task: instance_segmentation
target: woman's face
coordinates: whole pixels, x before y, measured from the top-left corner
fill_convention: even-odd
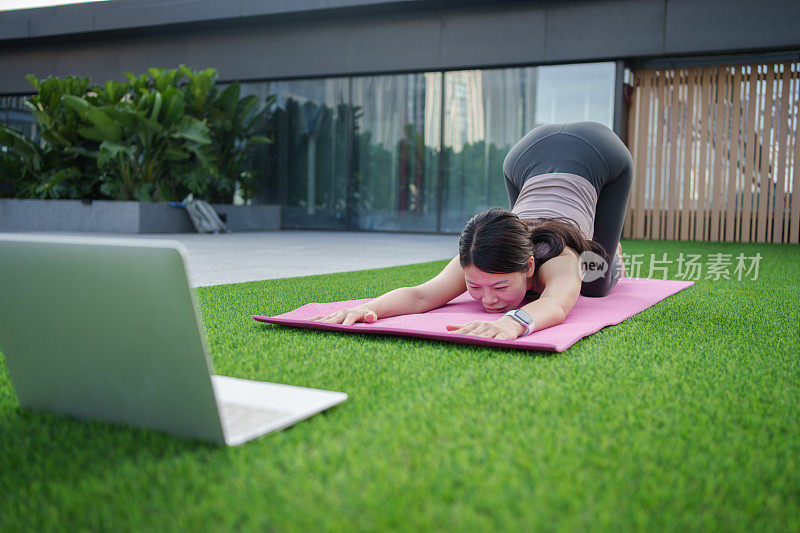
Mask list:
[[[499,274],[487,273],[471,265],[463,268],[468,292],[473,298],[481,303],[487,312],[498,313],[504,313],[517,308],[524,299],[527,290],[532,288],[533,264],[533,258],[529,262],[530,267],[527,272],[519,272]]]

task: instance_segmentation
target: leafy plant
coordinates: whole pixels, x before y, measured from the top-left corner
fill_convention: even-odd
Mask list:
[[[217,85],[217,70],[209,68],[198,72],[183,65],[176,69],[152,68],[138,77],[126,72],[126,82],[109,81],[92,87],[88,78],[28,78],[38,93],[26,102],[41,131],[41,145],[32,142],[11,128],[0,127],[0,194],[21,197],[161,200],[180,199],[191,192],[195,197],[215,201],[230,202],[237,186],[246,198],[254,196],[258,173],[251,163],[250,153],[253,147],[271,142],[266,136],[257,134],[265,122],[265,113],[272,99],[260,103],[255,96],[240,97],[240,88],[237,82],[220,91]]]
[[[74,111],[65,106],[63,100],[65,96],[81,96],[86,94],[90,83],[88,78],[72,77],[61,79],[53,77],[40,81],[34,76],[27,77],[38,93],[25,102],[37,122],[42,142],[41,151],[42,160],[39,167],[29,168],[29,172],[36,172],[36,182],[32,189],[33,195],[42,198],[76,198],[97,197],[100,193],[101,182],[91,155],[94,149],[93,144],[80,136],[79,131],[81,126],[79,117]]]
[[[203,121],[184,114],[185,106],[182,94],[175,87],[166,87],[163,92],[157,89],[143,90],[135,97],[123,98],[116,102],[103,105],[94,105],[86,99],[68,95],[64,97],[64,103],[76,112],[86,125],[79,130],[81,137],[100,143],[95,155],[98,168],[104,172],[104,182],[100,191],[115,199],[164,200],[174,197],[176,183],[168,183],[164,177],[180,178],[170,173],[171,162],[188,160],[204,169],[209,169],[210,159],[203,148],[210,144],[209,132]],[[96,102],[112,102],[110,95],[97,96]],[[117,88],[110,87],[112,94],[118,94]]]
[[[249,157],[254,146],[265,145],[271,142],[267,136],[254,134],[264,125],[266,113],[274,101],[274,95],[268,98],[265,106],[259,109],[257,96],[251,95],[240,99],[240,87],[238,83],[233,83],[227,87],[211,102],[208,117],[216,159],[217,179],[214,184],[216,189],[213,200],[220,201],[232,196],[238,183],[245,199],[253,197],[256,191],[255,175]]]
[[[224,203],[231,202],[237,186],[245,199],[254,197],[259,173],[254,167],[252,159],[253,148],[271,143],[271,139],[262,134],[266,127],[266,115],[276,97],[270,96],[261,104],[255,95],[241,97],[241,88],[238,82],[233,82],[220,91],[217,84],[218,72],[214,69],[194,71],[183,65],[176,70],[151,69],[151,75],[159,79],[173,79],[182,76],[188,81],[183,87],[187,113],[205,120],[211,136],[211,151],[214,157],[212,167],[213,175],[197,174],[197,166],[183,173],[188,185],[210,201]]]

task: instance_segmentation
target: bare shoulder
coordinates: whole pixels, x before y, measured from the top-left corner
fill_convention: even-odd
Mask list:
[[[546,261],[539,267],[539,278],[542,285],[546,289],[548,283],[558,280],[580,281],[580,270],[579,255],[573,248],[565,247],[561,254]]]
[[[560,254],[544,262],[539,269],[540,281],[544,287],[547,281],[552,279],[554,275],[561,273],[568,267],[577,266],[578,277],[580,274],[580,268],[579,263],[580,257],[577,251],[566,245]],[[570,267],[568,270],[572,270]]]
[[[562,252],[558,257],[565,256],[573,256],[577,258],[579,258],[580,257],[577,251],[568,246],[565,246]]]

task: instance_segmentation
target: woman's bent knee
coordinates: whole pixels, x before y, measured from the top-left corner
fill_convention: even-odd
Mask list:
[[[596,297],[603,297],[607,295],[610,289],[598,284],[583,284],[581,288],[580,294],[583,296],[595,298]]]
[[[612,271],[607,275],[610,277],[606,277],[587,283],[582,283],[580,293],[582,296],[591,297],[605,297],[617,283],[619,279],[619,271]]]

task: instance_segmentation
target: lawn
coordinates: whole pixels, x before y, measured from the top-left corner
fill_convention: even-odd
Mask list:
[[[799,245],[624,241],[625,254],[666,254],[673,262],[667,277],[677,280],[678,254],[732,254],[731,279],[705,279],[705,268],[696,284],[616,326],[608,327],[582,340],[562,354],[496,349],[408,338],[329,333],[256,323],[250,314],[279,315],[307,302],[374,297],[394,287],[419,283],[438,273],[445,261],[377,270],[200,288],[197,293],[217,374],[344,391],[351,397],[342,404],[293,427],[235,448],[218,448],[147,431],[20,410],[4,361],[0,356],[0,530],[215,530],[250,529],[284,531],[329,530],[653,530],[800,531],[800,249]],[[737,254],[761,255],[758,278],[737,280],[733,272]]]

